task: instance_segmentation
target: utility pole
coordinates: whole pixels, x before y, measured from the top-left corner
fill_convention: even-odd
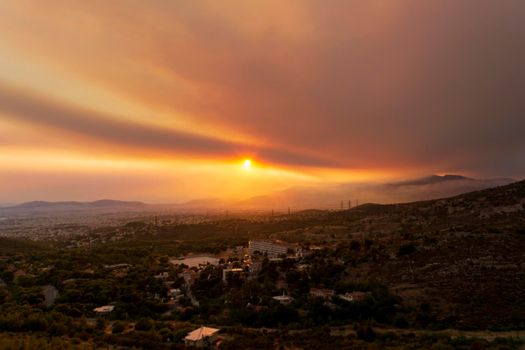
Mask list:
[[[340,209],[343,210],[344,208],[344,204],[342,199],[341,202]]]
[[[348,200],[348,209],[351,209],[351,200]]]

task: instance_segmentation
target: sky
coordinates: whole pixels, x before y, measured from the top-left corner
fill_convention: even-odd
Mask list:
[[[166,203],[213,197],[242,199],[297,185],[384,181],[410,178],[432,174],[457,173],[481,178],[525,176],[525,4],[523,0],[378,0],[374,1],[322,0],[204,0],[200,1],[154,0],[72,1],[2,0],[0,4],[0,204],[34,200],[90,200],[110,198]],[[252,159],[252,167],[243,167],[244,159]]]

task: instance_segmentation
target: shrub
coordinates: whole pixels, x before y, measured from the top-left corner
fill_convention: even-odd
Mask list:
[[[135,325],[135,329],[139,331],[148,331],[152,329],[153,327],[153,322],[151,319],[147,318],[141,318]]]
[[[119,334],[123,332],[124,332],[127,327],[126,326],[123,322],[117,321],[113,324],[112,329],[112,333],[115,334]]]

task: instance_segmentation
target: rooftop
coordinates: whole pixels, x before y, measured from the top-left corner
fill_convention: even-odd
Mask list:
[[[189,333],[188,334],[185,338],[185,340],[192,341],[198,341],[204,338],[210,337],[219,332],[219,329],[217,329],[203,326]]]
[[[108,313],[114,310],[114,306],[110,305],[108,305],[104,306],[98,307],[94,309],[94,312],[101,313]]]

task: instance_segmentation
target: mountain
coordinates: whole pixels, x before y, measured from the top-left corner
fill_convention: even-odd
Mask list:
[[[419,185],[426,185],[456,180],[475,180],[461,175],[447,175],[449,174],[441,176],[439,175],[433,175],[417,179],[410,180],[397,182],[391,184],[394,185],[400,186]]]
[[[29,215],[37,213],[61,213],[68,212],[91,213],[107,213],[145,211],[199,212],[230,209],[235,210],[266,210],[287,211],[288,207],[294,211],[306,209],[341,209],[341,202],[344,208],[348,208],[348,200],[352,206],[368,202],[388,204],[389,203],[401,203],[449,197],[464,193],[512,183],[513,179],[474,179],[459,175],[432,175],[426,177],[404,181],[385,183],[350,183],[310,186],[297,186],[265,195],[250,198],[246,200],[234,202],[217,198],[199,199],[180,204],[151,205],[136,201],[123,201],[104,199],[91,202],[65,201],[56,202],[40,201],[34,201],[7,207],[0,207],[0,215]]]
[[[353,207],[358,203],[372,202],[379,203],[399,203],[433,199],[455,196],[459,194],[512,183],[513,179],[474,179],[458,175],[433,175],[426,177],[400,182],[371,184],[367,183],[352,183],[333,185],[302,187],[294,187],[267,195],[254,197],[238,203],[239,208],[273,208],[279,210],[285,210],[288,206],[295,210],[311,208],[339,209],[342,203],[344,208],[348,208],[348,200]]]
[[[142,202],[134,201],[122,201],[106,199],[90,202],[64,201],[57,202],[39,201],[32,201],[13,206],[0,208],[0,214],[24,214],[39,213],[84,211],[105,212],[146,210],[150,206]]]
[[[525,249],[525,180],[506,185],[463,194],[449,198],[400,204],[377,205],[373,204],[360,206],[350,210],[332,212],[331,220],[345,222],[348,232],[367,232],[368,237],[376,242],[377,257],[351,270],[350,279],[365,275],[368,279],[384,281],[404,299],[405,305],[419,306],[424,303],[432,304],[432,310],[426,314],[436,323],[453,322],[457,328],[470,328],[504,327],[511,324],[518,325],[525,321],[525,303],[516,303],[516,300],[525,300],[525,265],[523,253]]]
[[[291,222],[305,223],[291,228],[283,225],[281,231],[272,234],[271,238],[285,241],[333,248],[332,256],[347,266],[341,280],[354,281],[380,281],[401,298],[404,309],[416,311],[403,317],[423,327],[506,330],[511,329],[522,329],[525,322],[525,303],[516,301],[525,300],[525,186],[525,180],[506,185],[467,193],[447,198],[396,204],[364,204],[347,210],[327,211],[299,211],[289,216]]]

